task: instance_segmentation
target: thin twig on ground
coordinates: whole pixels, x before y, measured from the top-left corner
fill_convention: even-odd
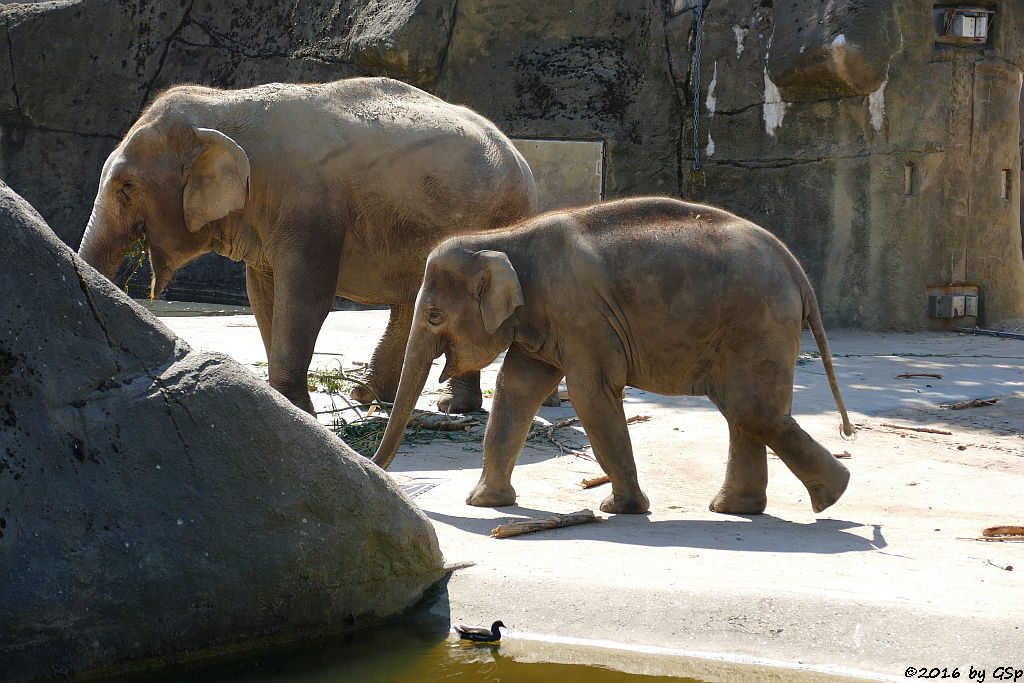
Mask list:
[[[994,563],[990,560],[986,560],[986,563],[999,569],[1006,571],[1012,571],[1014,566],[1010,565],[1003,566]]]
[[[940,430],[931,428],[917,427],[898,425],[887,423],[883,423],[881,426],[893,429],[918,432],[945,435],[952,435],[952,432],[944,430]]]
[[[976,399],[949,404],[947,407],[953,410],[959,410],[968,408],[992,405],[998,402],[999,398],[993,398],[989,399]]]
[[[938,379],[942,379],[942,375],[933,373],[903,373],[896,376],[896,378],[905,378],[924,377]]]

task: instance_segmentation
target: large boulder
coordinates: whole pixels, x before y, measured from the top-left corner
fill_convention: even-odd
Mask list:
[[[229,357],[194,351],[71,252],[22,198],[0,183],[0,491],[0,678],[11,681],[134,668],[159,661],[368,625],[405,611],[445,574],[434,529],[419,509],[379,470]]]

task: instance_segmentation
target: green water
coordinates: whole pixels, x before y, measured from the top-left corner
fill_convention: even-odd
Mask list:
[[[607,683],[629,681],[656,683],[662,681],[701,683],[697,679],[623,672],[619,670],[580,663],[555,663],[537,661],[539,648],[533,644],[516,639],[514,631],[507,634],[501,644],[473,644],[460,641],[443,627],[411,623],[358,632],[268,654],[249,655],[244,658],[149,678],[154,683],[339,683],[345,682],[376,683],[427,683],[449,681],[480,683],[514,682],[519,683]]]
[[[211,304],[196,302],[191,302],[156,300],[137,298],[136,302],[158,317],[195,316],[251,315],[253,311],[247,306],[220,304]]]

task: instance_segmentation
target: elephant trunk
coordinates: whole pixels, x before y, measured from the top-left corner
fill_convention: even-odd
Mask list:
[[[394,458],[406,428],[430,371],[432,361],[440,355],[439,345],[429,332],[414,329],[408,343],[399,385],[383,438],[371,461],[386,470]]]
[[[131,247],[139,237],[139,231],[106,218],[98,203],[94,208],[88,222],[78,253],[79,257],[109,279],[113,280],[123,259]]]

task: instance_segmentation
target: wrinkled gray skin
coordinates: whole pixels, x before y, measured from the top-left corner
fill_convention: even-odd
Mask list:
[[[724,484],[710,504],[711,511],[757,515],[766,509],[767,444],[807,487],[814,512],[821,511],[837,501],[847,486],[850,472],[798,426],[791,415],[794,369],[805,321],[813,332],[847,435],[852,433],[835,377],[815,297],[801,266],[781,242],[760,227],[717,208],[662,198],[635,198],[544,215],[500,231],[459,236],[443,242],[429,255],[394,409],[374,462],[386,468],[391,462],[433,359],[444,353],[447,359],[442,378],[482,368],[506,350],[484,439],[483,474],[466,502],[479,506],[506,506],[516,501],[510,475],[538,407],[564,374],[579,418],[613,487],[600,509],[613,513],[644,513],[650,504],[639,487],[620,394],[626,385],[665,395],[707,395],[729,421],[730,445]]]
[[[107,159],[79,255],[109,278],[113,276],[130,246],[145,232],[153,271],[151,295],[158,298],[178,268],[209,250],[246,263],[246,289],[268,354],[270,383],[299,407],[313,413],[306,376],[317,336],[336,294],[362,303],[391,305],[389,325],[373,355],[368,382],[382,399],[390,400],[396,391],[417,292],[428,252],[440,241],[465,226],[492,230],[536,213],[536,190],[532,173],[521,155],[493,124],[466,108],[450,105],[412,86],[385,78],[360,78],[315,85],[272,84],[233,91],[194,86],[173,87],[156,99]],[[440,406],[456,412],[480,407],[479,374],[471,372],[452,381],[452,397]],[[369,391],[356,389],[354,398],[369,401]]]

